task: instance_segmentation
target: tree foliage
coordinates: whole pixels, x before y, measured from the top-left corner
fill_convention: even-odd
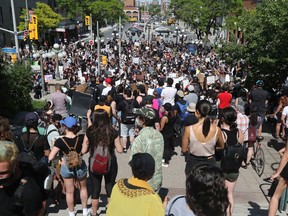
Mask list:
[[[245,43],[243,45],[232,43],[224,45],[222,49],[222,53],[226,53],[225,58],[233,56],[235,50],[238,46],[238,59],[244,59],[251,69],[251,80],[261,79],[259,78],[266,80],[266,84],[272,86],[276,86],[276,83],[282,83],[288,75],[288,41],[287,37],[288,33],[288,1],[265,0],[257,6],[256,10],[249,11],[240,16],[238,25],[244,34]]]
[[[205,34],[207,40],[209,34],[212,34],[211,29],[215,30],[221,27],[223,23],[219,19],[229,14],[234,13],[242,7],[242,0],[216,0],[218,1],[212,0],[171,0],[171,7],[177,19],[183,20],[185,22],[192,28],[195,29],[198,39],[202,38],[203,34]]]
[[[33,8],[34,14],[37,15],[38,19],[38,31],[40,34],[49,29],[51,29],[56,28],[63,18],[60,14],[55,13],[50,6],[44,3],[38,2],[36,2],[36,8]],[[18,28],[20,31],[25,29],[25,23],[26,13],[27,15],[26,9],[22,9],[22,13],[21,13],[20,17],[23,21],[19,24]]]
[[[99,22],[100,26],[102,26],[108,22],[109,23],[116,23],[120,15],[124,20],[125,16],[123,9],[123,4],[121,1],[117,0],[81,0],[83,1],[75,0],[57,0],[59,8],[65,9],[69,18],[73,18],[77,16],[83,16],[92,14],[93,23]]]
[[[33,86],[32,77],[32,70],[30,64],[25,64],[15,63],[11,65],[7,64],[3,65],[0,69],[0,92],[2,92],[0,95],[0,102],[1,100],[0,111],[1,115],[9,117],[13,116],[17,112],[23,110],[31,110],[31,102],[32,100],[30,94]]]
[[[153,4],[149,5],[148,10],[151,16],[153,16],[157,15],[157,16],[161,15],[161,9],[160,5],[151,5]]]

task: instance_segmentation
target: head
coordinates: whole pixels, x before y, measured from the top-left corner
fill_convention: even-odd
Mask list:
[[[195,215],[199,215],[203,216],[212,215],[219,216],[226,215],[226,210],[229,205],[228,197],[228,193],[225,184],[225,179],[220,169],[216,167],[209,165],[201,164],[194,167],[191,172],[187,175],[186,184],[186,201],[189,207]]]
[[[39,117],[35,112],[28,112],[30,113],[26,114],[25,119],[25,126],[27,127],[27,131],[28,131],[32,128],[36,130],[37,130],[38,123]]]
[[[182,90],[178,90],[177,92],[177,96],[182,99],[184,98],[184,92]]]
[[[60,120],[61,121],[62,120],[62,116],[59,114],[54,114],[51,119],[52,123],[53,124],[58,128],[62,127],[61,126]]]
[[[127,98],[131,98],[132,94],[132,92],[130,88],[125,88],[124,91],[124,96]]]
[[[17,164],[16,160],[19,152],[17,147],[14,143],[9,141],[5,141],[1,140],[0,143],[0,185],[2,185],[6,183],[13,174],[15,171]]]
[[[202,132],[205,138],[209,133],[211,124],[211,122],[209,116],[208,116],[211,111],[212,108],[210,102],[206,100],[200,100],[196,105],[196,117],[199,119],[204,119],[203,125]]]
[[[172,78],[167,78],[167,84],[168,86],[172,86],[174,81],[173,80]]]
[[[91,76],[90,79],[91,84],[94,84],[95,86],[96,82],[96,77],[95,76]]]
[[[194,86],[193,85],[189,85],[187,88],[187,90],[191,93],[195,92],[194,91]]]
[[[60,125],[61,123],[65,128],[65,130],[73,132],[75,134],[77,134],[80,130],[81,129],[79,125],[78,127],[77,120],[73,117],[69,116],[64,119],[60,121]]]
[[[105,81],[106,84],[108,85],[112,85],[112,79],[110,78],[106,78]]]
[[[143,127],[144,126],[153,127],[155,123],[155,120],[156,114],[153,108],[144,106],[144,107],[138,109],[134,109],[133,112],[137,115],[136,122],[138,125]]]
[[[161,79],[158,80],[158,84],[160,87],[164,86],[164,81]]]
[[[12,139],[12,133],[10,127],[9,120],[7,118],[0,116],[0,140],[8,140]]]
[[[56,83],[55,86],[55,91],[61,91],[61,85],[58,83]]]
[[[223,123],[227,124],[230,128],[230,130],[233,129],[237,129],[237,125],[236,123],[237,117],[237,113],[235,109],[231,107],[227,107],[222,110],[221,119],[220,118],[221,123]]]
[[[257,80],[256,82],[256,86],[259,87],[263,87],[264,85],[264,84],[263,80]]]
[[[188,105],[187,110],[189,113],[195,113],[196,109],[196,104],[194,103],[189,103],[189,107]]]
[[[155,161],[153,157],[150,154],[146,153],[137,153],[133,155],[131,160],[129,163],[132,169],[133,176],[136,178],[146,181],[150,180],[153,176],[155,171]]]
[[[145,86],[144,85],[141,85],[137,86],[138,91],[142,94],[145,94],[146,93]]]
[[[223,84],[221,88],[223,92],[224,91],[227,91],[229,87],[227,84]]]

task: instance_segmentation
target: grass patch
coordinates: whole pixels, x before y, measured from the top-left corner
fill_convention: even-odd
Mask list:
[[[32,100],[32,106],[33,110],[36,110],[43,109],[46,103],[46,101],[42,100]]]

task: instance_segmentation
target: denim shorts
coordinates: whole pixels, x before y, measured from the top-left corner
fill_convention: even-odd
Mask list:
[[[60,172],[61,176],[64,178],[73,178],[80,179],[87,175],[87,166],[84,160],[82,160],[81,166],[76,168],[76,175],[78,176],[75,176],[75,173],[73,169],[69,169],[66,165],[61,165]]]
[[[135,125],[133,124],[122,124],[122,122],[120,127],[121,127],[120,131],[121,129],[121,137],[125,137],[129,136],[132,137],[130,136],[134,137],[135,135],[135,130],[134,132]]]

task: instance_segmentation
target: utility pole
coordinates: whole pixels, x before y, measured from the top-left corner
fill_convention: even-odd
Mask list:
[[[97,49],[98,57],[97,55],[98,63],[98,73],[99,77],[101,74],[101,70],[100,72],[101,68],[100,55],[100,44],[99,29],[99,23],[97,20]]]
[[[94,41],[93,38],[93,34],[92,25],[93,27],[92,22],[92,14],[90,14],[90,38],[93,42]],[[93,44],[91,44],[91,52],[92,50]]]
[[[121,33],[121,25],[122,27],[121,22],[121,16],[119,16],[119,71],[121,67],[121,38],[122,40]]]
[[[18,39],[18,35],[16,23],[15,11],[14,4],[14,0],[10,0],[11,2],[12,17],[13,21],[13,31],[15,42],[16,52],[18,59],[19,57],[19,48]]]

